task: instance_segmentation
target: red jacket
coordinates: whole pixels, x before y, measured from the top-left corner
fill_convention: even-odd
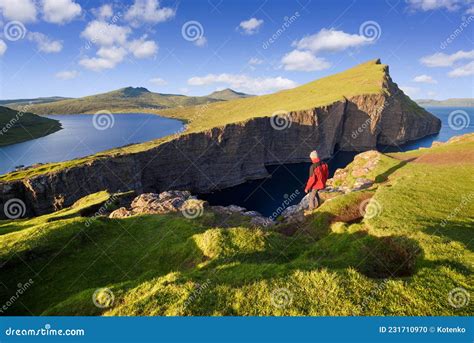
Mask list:
[[[309,178],[306,185],[305,191],[316,190],[320,190],[325,188],[328,177],[328,173],[329,173],[327,164],[323,162],[318,158],[313,160],[313,163],[310,168],[309,174]]]

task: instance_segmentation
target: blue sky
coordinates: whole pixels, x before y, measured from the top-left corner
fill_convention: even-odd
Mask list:
[[[58,95],[76,97],[104,92],[127,86],[142,86],[156,92],[202,95],[227,87],[252,94],[263,94],[305,83],[343,70],[370,59],[379,58],[390,67],[392,78],[413,98],[427,98],[474,97],[474,0],[342,0],[336,1],[296,0],[183,0],[178,2],[166,0],[95,1],[51,0],[0,0],[0,98],[7,99]]]

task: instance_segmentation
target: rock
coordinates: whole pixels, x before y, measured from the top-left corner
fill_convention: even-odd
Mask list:
[[[364,178],[357,178],[355,181],[353,188],[354,192],[356,190],[360,190],[370,188],[374,183],[374,181]]]
[[[109,216],[109,218],[115,218],[117,219],[124,218],[132,216],[132,212],[125,208],[126,207],[122,207],[112,212]]]
[[[262,227],[265,227],[274,225],[275,223],[274,221],[268,218],[260,216],[253,216],[250,222],[251,225]]]
[[[252,217],[258,217],[262,215],[259,212],[255,211],[246,211],[242,213],[242,215]]]
[[[246,209],[242,207],[235,205],[228,205],[230,206],[226,206],[226,209],[231,212],[242,212],[246,211]]]

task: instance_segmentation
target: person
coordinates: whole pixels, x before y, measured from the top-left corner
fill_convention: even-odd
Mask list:
[[[325,188],[328,175],[328,165],[324,162],[320,160],[317,151],[313,151],[310,153],[310,157],[312,164],[309,170],[309,178],[306,185],[305,189],[305,193],[311,192],[309,198],[309,209],[312,210],[320,206],[321,202],[319,195],[319,191]]]

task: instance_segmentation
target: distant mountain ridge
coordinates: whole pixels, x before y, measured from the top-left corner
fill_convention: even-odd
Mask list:
[[[0,103],[10,108],[17,109],[24,105],[29,105],[28,110],[38,114],[71,114],[94,113],[100,110],[107,110],[113,112],[117,112],[125,110],[135,111],[152,110],[201,105],[216,102],[251,97],[252,95],[238,92],[228,88],[220,91],[216,91],[206,96],[189,96],[178,94],[169,94],[152,92],[144,87],[126,87],[108,92],[79,98],[71,98],[55,97],[31,99],[0,100]]]
[[[431,107],[429,106],[437,107],[435,106],[444,107],[474,107],[474,98],[451,98],[443,100],[425,99],[420,99],[414,100],[418,105],[426,107]]]
[[[255,96],[248,94],[244,93],[235,91],[229,88],[225,88],[227,89],[216,91],[208,95],[208,97],[221,100],[231,100],[241,98],[245,98]]]

